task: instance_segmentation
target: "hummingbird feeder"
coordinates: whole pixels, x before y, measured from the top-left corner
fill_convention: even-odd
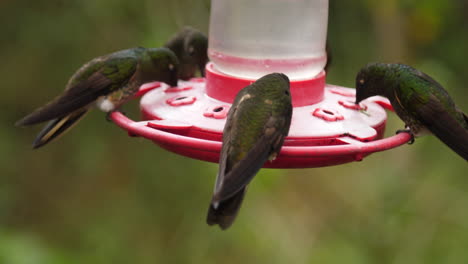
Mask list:
[[[110,117],[117,125],[128,131],[130,135],[143,137],[170,151],[192,158],[212,162],[218,162],[222,143],[222,133],[229,109],[237,93],[244,87],[266,74],[281,71],[290,77],[292,101],[294,107],[290,131],[278,156],[274,161],[265,163],[264,167],[275,168],[308,168],[335,165],[361,160],[367,155],[399,146],[411,140],[409,133],[401,133],[388,138],[383,138],[386,122],[386,110],[392,110],[389,100],[382,97],[373,97],[355,106],[355,89],[326,84],[324,66],[327,60],[325,51],[328,15],[328,0],[298,0],[294,1],[276,0],[212,0],[208,52],[211,62],[206,65],[206,78],[193,78],[188,81],[179,81],[178,87],[170,87],[163,83],[149,83],[142,86],[137,96],[143,95],[140,102],[143,121],[134,122],[119,112],[113,112]]]

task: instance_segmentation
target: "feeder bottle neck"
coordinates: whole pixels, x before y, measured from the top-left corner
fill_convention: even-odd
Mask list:
[[[328,11],[328,0],[297,0],[293,1],[277,0],[212,0],[211,9],[209,40],[209,56],[216,70],[233,77],[251,79],[255,80],[270,72],[281,72],[287,74],[291,81],[297,80],[312,79],[322,71],[326,61],[326,54],[325,50],[327,29]]]

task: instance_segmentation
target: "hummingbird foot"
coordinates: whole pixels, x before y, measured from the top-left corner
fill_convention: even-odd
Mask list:
[[[112,112],[111,110],[111,112],[107,112],[106,115],[106,120],[109,122],[113,122],[110,116]]]
[[[411,137],[410,142],[409,140],[408,144],[411,145],[415,142],[415,137],[410,128],[406,127],[405,129],[400,129],[396,131],[396,134],[403,133],[409,133]]]

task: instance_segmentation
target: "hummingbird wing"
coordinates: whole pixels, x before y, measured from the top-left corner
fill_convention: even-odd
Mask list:
[[[223,230],[231,226],[235,219],[241,206],[244,196],[245,196],[246,188],[244,188],[236,194],[230,198],[221,202],[215,202],[217,203],[210,202],[207,217],[207,224],[211,226],[212,225],[218,224]],[[224,180],[224,173],[227,169],[228,165],[227,159],[230,148],[230,144],[223,144],[220,155],[219,169],[215,184],[215,193],[220,189],[222,184]],[[233,114],[229,113],[225,126],[223,136],[223,142],[230,142],[233,120],[237,107],[232,109],[232,113]]]
[[[242,189],[245,188],[259,170],[272,154],[279,151],[286,135],[285,131],[280,128],[285,127],[287,122],[285,117],[278,117],[270,116],[263,129],[263,133],[252,148],[247,153],[244,158],[235,164],[233,164],[229,171],[226,170],[227,156],[226,154],[221,162],[220,171],[216,184],[213,200],[214,203],[225,200],[234,195]],[[225,150],[229,153],[229,149]]]
[[[85,79],[77,81],[72,84],[65,90],[63,94],[58,97],[44,106],[36,110],[16,123],[17,126],[27,126],[66,116],[68,114],[80,108],[87,106],[101,96],[108,94],[115,90],[124,86],[129,81],[136,71],[137,64],[137,60],[133,58],[115,58],[117,59],[107,61],[99,65],[99,68],[90,72],[82,71],[84,75],[89,75]],[[86,67],[93,67],[93,65],[87,65]]]
[[[450,95],[447,92],[438,82],[428,75],[418,70],[413,69],[414,74],[426,82],[431,89],[431,92],[428,99],[425,97],[419,95],[419,93],[414,93],[414,99],[416,103],[412,104],[414,107],[413,111],[417,119],[431,132],[444,143],[463,158],[468,161],[468,120],[465,114],[455,106],[453,104],[453,111],[448,111],[447,107],[451,107],[443,104],[438,98],[439,97],[446,98],[451,101]],[[454,117],[458,114],[461,118]]]
[[[278,122],[277,117],[269,116],[263,130],[262,134],[253,147],[249,150],[244,158],[235,164],[229,164],[228,158],[232,146],[229,144],[223,144],[218,175],[216,180],[214,194],[208,211],[207,222],[210,225],[218,224],[223,230],[232,225],[241,206],[248,184],[255,175],[260,169],[272,153],[278,152],[282,145],[284,138],[287,134],[288,128],[284,131],[283,127],[290,128],[286,118],[279,118],[284,120]],[[230,142],[232,127],[234,123],[233,120],[236,114],[237,108],[236,106],[229,115],[226,124],[223,136],[223,142]]]
[[[450,112],[445,109],[443,105],[435,96],[431,94],[428,101],[423,103],[422,98],[420,103],[416,105],[420,106],[414,110],[417,119],[430,131],[438,138],[463,158],[468,161],[468,133],[467,124],[462,125]],[[466,115],[463,113],[464,119],[466,122]]]
[[[215,187],[215,191],[208,211],[207,222],[210,225],[218,224],[223,229],[230,227],[234,221],[241,206],[248,184],[263,165],[271,154],[279,151],[286,135],[272,125],[277,122],[271,116],[264,130],[264,133],[242,160],[237,163],[228,171],[225,169],[229,167],[227,159],[227,155],[222,155],[220,162],[220,170],[217,177]],[[229,153],[230,146],[223,148],[222,153]]]

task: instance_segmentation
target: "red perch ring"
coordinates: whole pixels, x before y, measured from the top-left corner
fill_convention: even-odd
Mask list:
[[[402,133],[383,139],[386,121],[385,109],[393,110],[387,99],[380,97],[372,97],[358,105],[354,105],[355,90],[331,85],[324,85],[324,74],[320,74],[313,80],[291,82],[291,93],[293,97],[294,111],[290,132],[276,160],[263,164],[268,168],[310,168],[336,165],[354,161],[360,161],[367,155],[397,147],[408,142],[411,138],[408,133]],[[234,80],[235,86],[231,87],[226,86],[233,77],[220,74],[209,64],[207,68],[207,79],[195,78],[187,82],[179,81],[179,87],[170,87],[162,83],[151,83],[143,85],[136,97],[144,95],[140,102],[144,121],[133,121],[118,111],[109,114],[114,123],[126,130],[132,136],[140,136],[148,139],[165,149],[184,156],[205,161],[217,163],[222,144],[222,132],[227,112],[235,94],[240,89],[254,80]],[[212,86],[216,85],[232,95],[227,97]],[[303,101],[308,93],[315,93],[310,97],[316,102]]]

